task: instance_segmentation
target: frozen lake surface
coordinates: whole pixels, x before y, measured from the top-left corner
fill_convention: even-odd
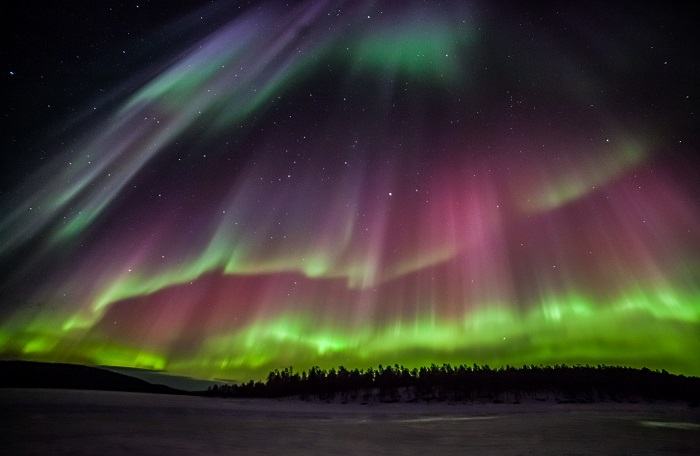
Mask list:
[[[293,455],[326,454],[480,454],[503,455],[546,454],[556,455],[611,454],[700,454],[700,409],[681,404],[557,404],[553,402],[537,402],[518,404],[332,404],[283,400],[242,400],[92,391],[0,389],[0,449],[7,455],[113,455],[134,454],[155,455],[246,454]]]

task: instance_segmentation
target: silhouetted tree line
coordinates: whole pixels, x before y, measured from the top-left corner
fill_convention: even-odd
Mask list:
[[[290,368],[270,372],[265,382],[250,382],[238,385],[217,385],[209,388],[207,394],[211,396],[246,398],[276,398],[296,396],[302,399],[334,400],[338,396],[342,401],[383,402],[412,401],[463,401],[518,402],[526,398],[564,402],[633,401],[637,400],[650,401],[663,400],[686,401],[695,406],[700,400],[700,378],[669,374],[666,370],[659,371],[613,366],[569,366],[565,365],[545,366],[525,366],[518,368],[507,366],[492,370],[488,365],[454,366],[447,364],[410,369],[396,364],[392,366],[349,370],[342,366],[327,371],[317,367],[299,373]]]

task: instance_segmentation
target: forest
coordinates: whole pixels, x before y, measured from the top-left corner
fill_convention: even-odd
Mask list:
[[[297,397],[302,400],[316,400],[348,402],[402,402],[427,401],[517,403],[528,400],[586,403],[608,401],[626,402],[685,401],[696,407],[700,401],[700,378],[671,374],[666,371],[602,365],[596,366],[567,365],[506,367],[491,369],[488,365],[454,366],[447,364],[410,369],[396,364],[365,369],[347,369],[342,366],[328,370],[314,367],[300,373],[290,367],[270,372],[265,381],[226,385],[215,385],[208,388],[206,395],[216,397],[249,398],[270,398]]]

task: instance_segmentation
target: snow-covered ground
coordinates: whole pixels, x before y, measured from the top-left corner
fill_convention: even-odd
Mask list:
[[[238,400],[112,392],[0,389],[0,453],[10,455],[47,454],[101,455],[132,454],[161,455],[265,454],[274,455],[349,454],[359,455],[378,454],[485,454],[498,455],[543,454],[700,454],[700,409],[681,404],[658,403],[654,404],[560,404],[536,401],[519,404],[439,404],[410,403],[362,405],[284,400]]]

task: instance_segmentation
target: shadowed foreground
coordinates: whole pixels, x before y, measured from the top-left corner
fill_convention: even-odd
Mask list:
[[[99,454],[103,456],[121,454],[176,455],[215,454],[429,454],[433,453],[450,454],[700,454],[700,409],[677,403],[631,404],[604,403],[590,404],[525,403],[519,404],[397,404],[367,405],[271,400],[215,400],[201,397],[171,396],[114,392],[0,389],[0,408],[5,424],[2,431],[3,450],[10,454]]]

